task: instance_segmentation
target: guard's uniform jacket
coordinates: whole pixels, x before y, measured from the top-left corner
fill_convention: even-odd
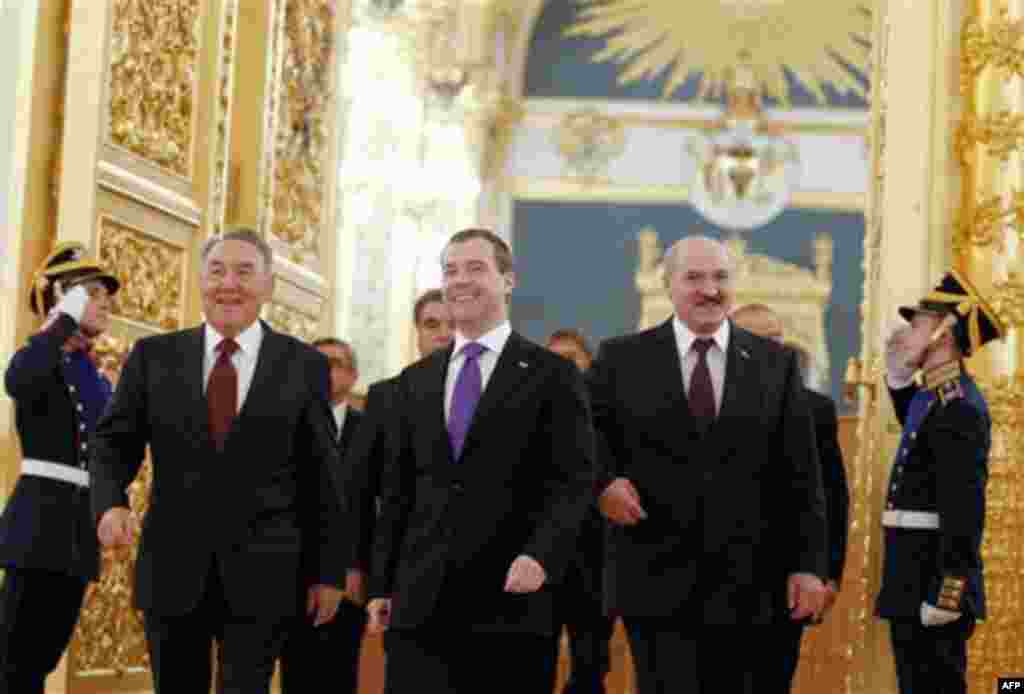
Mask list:
[[[112,392],[111,385],[83,351],[65,352],[62,347],[78,328],[73,318],[61,313],[45,330],[31,337],[27,345],[14,355],[5,374],[5,389],[16,402],[16,424],[22,447],[22,473],[0,519],[0,566],[22,569],[42,569],[95,581],[99,573],[99,553],[96,526],[91,516],[88,483],[89,437]]]
[[[922,602],[982,620],[986,615],[982,560],[980,552],[985,514],[985,490],[988,474],[991,422],[986,402],[973,379],[963,372],[959,362],[951,362],[925,375],[924,387],[913,385],[897,390],[890,389],[897,416],[904,428],[890,480],[883,519],[885,555],[881,590],[877,603],[877,615],[886,618],[910,618],[918,621]]]

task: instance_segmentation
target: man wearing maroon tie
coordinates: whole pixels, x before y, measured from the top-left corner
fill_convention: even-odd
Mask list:
[[[400,375],[400,439],[397,458],[382,474],[382,510],[375,544],[369,606],[371,630],[387,628],[387,693],[479,693],[481,670],[510,691],[541,692],[550,687],[551,661],[549,643],[554,621],[551,585],[562,578],[593,493],[594,439],[582,379],[574,365],[515,333],[508,323],[508,296],[514,285],[511,253],[506,243],[492,232],[473,228],[453,235],[442,257],[444,295],[455,323],[455,344],[412,365]]]
[[[307,344],[273,330],[257,317],[273,288],[272,253],[264,239],[251,230],[239,229],[211,239],[202,250],[200,280],[206,323],[193,329],[140,339],[129,355],[112,400],[94,435],[91,496],[101,542],[107,547],[129,544],[134,530],[128,507],[127,488],[136,475],[148,444],[152,454],[153,481],[136,564],[134,602],[143,614],[156,694],[210,691],[212,643],[218,643],[217,692],[244,694],[266,692],[289,625],[304,610],[316,625],[330,621],[337,609],[348,566],[342,529],[337,433],[328,398],[328,360]]]
[[[600,508],[611,523],[607,546],[605,596],[608,611],[621,616],[630,641],[639,694],[673,692],[752,692],[761,639],[771,635],[767,627],[783,612],[797,620],[818,614],[822,610],[827,559],[824,501],[811,417],[794,352],[735,326],[726,318],[732,303],[735,266],[723,243],[694,235],[677,242],[665,259],[666,279],[676,315],[654,329],[605,341],[588,374],[601,459]],[[730,654],[724,667],[721,653]]]

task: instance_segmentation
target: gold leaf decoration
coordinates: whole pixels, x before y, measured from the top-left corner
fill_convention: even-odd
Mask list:
[[[309,265],[319,257],[320,243],[324,229],[327,194],[325,170],[332,163],[328,160],[330,135],[328,119],[335,96],[333,83],[336,30],[334,3],[329,0],[287,0],[283,17],[283,53],[276,98],[269,106],[275,110],[273,180],[269,195],[272,210],[269,231],[272,237],[286,244],[292,261]]]
[[[293,336],[306,342],[311,342],[319,336],[320,321],[317,316],[304,312],[282,303],[274,302],[268,306],[266,319],[270,325],[279,331]]]
[[[1005,109],[996,114],[979,118],[972,115],[967,116],[960,124],[955,135],[956,148],[960,156],[960,161],[966,164],[969,160],[971,148],[977,145],[984,145],[989,155],[995,157],[1004,162],[1008,161],[1011,153],[1024,149],[1024,114],[1015,113]]]
[[[219,64],[218,91],[215,103],[215,121],[213,163],[211,174],[210,198],[208,215],[209,223],[208,235],[213,236],[222,233],[228,196],[229,141],[233,80],[238,8],[237,0],[225,0],[220,47]]]
[[[202,11],[200,0],[114,0],[110,52],[109,138],[111,142],[180,176],[187,177],[191,174],[195,91],[198,79],[197,67]]]
[[[88,587],[70,649],[70,668],[74,676],[86,676],[101,674],[122,674],[141,671],[149,668],[149,658],[140,614],[132,607],[132,593],[134,582],[134,566],[138,549],[137,542],[126,550],[102,550],[100,580]],[[128,339],[104,335],[93,347],[104,373],[115,383],[132,345]],[[146,512],[152,477],[151,464],[147,461],[143,465],[136,479],[129,488],[129,498],[133,514],[138,522]]]
[[[874,1],[864,0],[708,0],[698,3],[675,0],[580,0],[577,22],[566,31],[568,36],[604,39],[605,47],[592,58],[595,62],[614,62],[622,65],[619,75],[620,85],[667,75],[663,95],[667,98],[693,74],[701,73],[700,98],[718,98],[736,65],[742,62],[750,65],[763,92],[788,104],[790,92],[787,69],[821,102],[827,102],[823,83],[831,83],[836,89],[866,97],[866,86],[847,66],[867,75]]]
[[[101,220],[99,247],[101,264],[115,272],[122,283],[121,289],[112,299],[114,314],[161,329],[171,330],[180,328],[183,313],[182,285],[184,258],[183,250],[168,243],[151,237],[112,218],[104,216]]]
[[[1014,75],[1024,76],[1024,20],[1011,20],[1007,9],[1003,7],[992,21],[985,25],[976,17],[971,17],[964,21],[961,37],[961,92],[967,94],[972,87],[974,81],[987,66],[991,66],[1005,76]]]

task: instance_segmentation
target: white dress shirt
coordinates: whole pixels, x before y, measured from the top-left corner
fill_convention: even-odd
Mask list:
[[[450,414],[455,385],[459,373],[466,360],[465,356],[462,352],[462,348],[469,342],[476,342],[488,348],[478,358],[481,374],[481,394],[485,390],[502,351],[511,333],[510,323],[506,321],[500,324],[490,331],[475,340],[471,340],[456,332],[454,340],[452,355],[448,365],[445,388],[445,404],[446,422]]]
[[[710,338],[713,342],[706,355],[715,400],[716,414],[720,412],[724,388],[726,364],[726,357],[730,336],[730,325],[728,320],[724,320],[719,328]],[[678,317],[673,317],[673,325],[677,346],[681,362],[685,390],[688,394],[692,374],[697,364],[698,354],[690,348],[697,337]]]
[[[237,336],[234,341],[240,346],[232,356],[231,360],[236,370],[238,383],[237,411],[241,410],[252,381],[264,332],[258,319],[248,328]],[[205,394],[211,372],[219,355],[217,348],[224,338],[208,322],[205,326],[205,351],[203,365],[203,389]]]
[[[332,409],[337,428],[339,441],[340,441],[347,414],[348,406],[347,402],[343,401],[342,403],[335,405]]]

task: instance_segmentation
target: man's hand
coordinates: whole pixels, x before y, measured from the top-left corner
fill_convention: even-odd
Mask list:
[[[307,616],[314,616],[313,626],[317,627],[332,620],[337,612],[343,593],[338,587],[322,584],[317,584],[310,587],[307,594]]]
[[[801,621],[808,618],[818,619],[822,613],[824,607],[826,590],[824,585],[818,577],[812,574],[802,573],[790,574],[787,583],[787,605],[791,612],[791,618],[795,621]]]
[[[388,598],[375,598],[368,603],[367,610],[369,617],[367,628],[370,634],[379,634],[386,630],[389,626],[391,613],[391,600]]]
[[[104,547],[113,548],[131,545],[135,534],[135,520],[129,508],[125,507],[112,507],[105,512],[101,518],[98,528],[98,536],[101,543]]]
[[[365,605],[367,599],[365,573],[358,569],[349,569],[346,574],[345,594],[355,604],[361,606]]]
[[[599,497],[598,503],[601,513],[609,520],[620,525],[634,525],[648,516],[641,505],[638,492],[630,480],[626,478],[615,478]]]
[[[512,563],[508,572],[504,590],[511,593],[533,593],[540,589],[546,580],[546,573],[542,566],[534,559],[526,555],[520,555]]]

